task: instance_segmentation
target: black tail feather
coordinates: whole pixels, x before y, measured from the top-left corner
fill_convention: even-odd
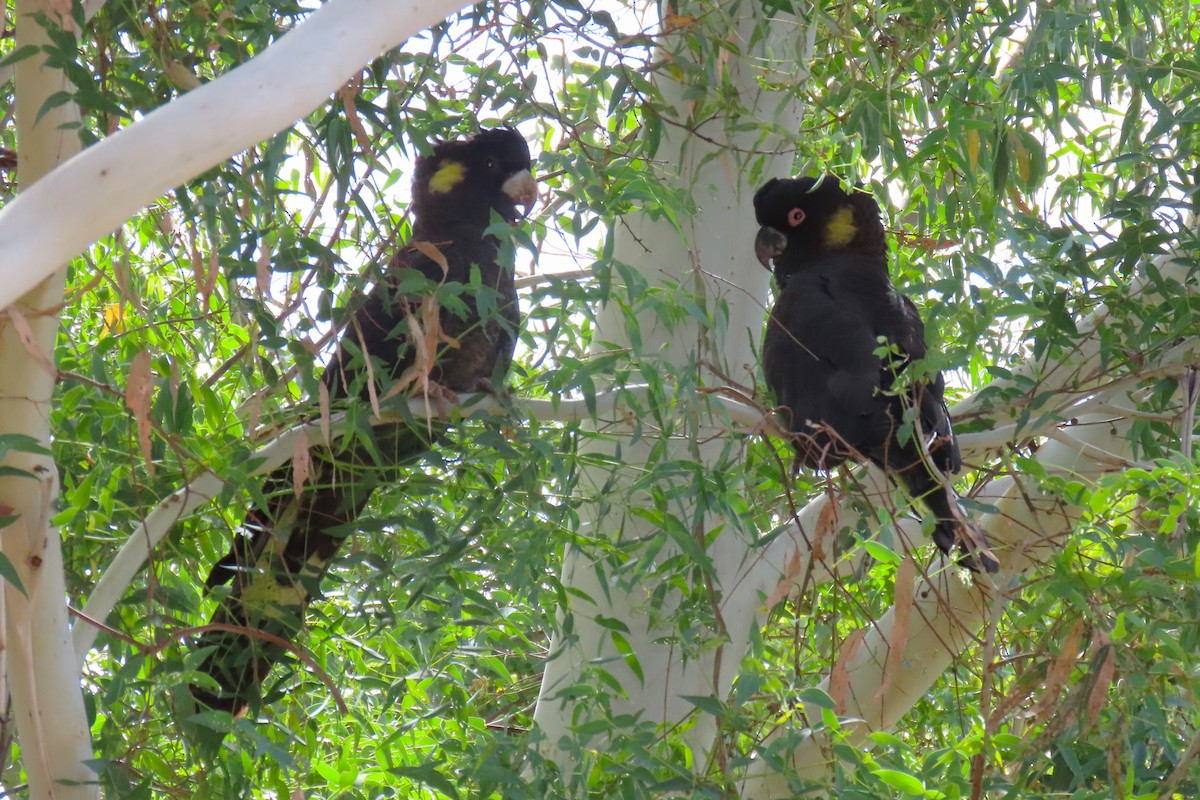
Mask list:
[[[216,682],[218,690],[192,686],[193,697],[208,707],[237,713],[260,697],[262,684],[273,666],[285,655],[287,649],[271,640],[292,642],[303,623],[304,609],[318,594],[320,582],[346,538],[349,525],[360,516],[376,487],[396,480],[397,470],[431,448],[429,431],[400,423],[380,426],[339,452],[314,452],[311,479],[299,496],[291,490],[290,464],[275,472],[267,482],[278,490],[270,499],[267,513],[253,508],[247,516],[247,533],[236,538],[229,553],[214,565],[205,583],[211,588],[232,582],[230,594],[223,599],[211,621],[218,627],[199,636],[196,648],[212,647],[197,669]],[[229,625],[247,629],[247,633],[225,629]]]
[[[930,472],[923,461],[909,462],[906,468],[889,470],[889,474],[900,478],[910,496],[921,501],[935,517],[935,525],[932,538],[942,552],[948,556],[955,547],[963,551],[957,562],[972,572],[996,573],[999,569],[999,562],[991,550],[984,534],[967,518],[958,501],[958,494],[951,485]]]

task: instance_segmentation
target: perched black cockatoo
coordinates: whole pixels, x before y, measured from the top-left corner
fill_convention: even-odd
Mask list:
[[[411,241],[393,255],[383,280],[368,294],[351,303],[336,351],[320,379],[332,400],[383,404],[397,394],[405,401],[415,392],[446,397],[500,387],[511,363],[521,320],[511,266],[500,263],[500,241],[487,229],[500,220],[516,224],[537,198],[529,148],[517,131],[503,128],[484,131],[466,140],[442,142],[416,161],[413,185]],[[313,452],[311,473],[299,492],[292,490],[293,466],[286,465],[266,479],[267,508],[252,507],[230,553],[215,564],[205,583],[210,589],[232,581],[234,586],[213,617],[213,623],[253,628],[280,639],[291,639],[299,626],[307,601],[318,594],[320,579],[378,484],[399,479],[395,468],[427,451],[438,429],[399,422],[350,432],[329,451]],[[215,679],[219,691],[193,685],[193,696],[210,707],[238,711],[257,695],[262,681],[283,650],[275,643],[229,630],[215,630],[201,635],[197,647],[214,647],[199,669]]]
[[[762,354],[765,377],[791,432],[799,465],[827,471],[848,460],[874,462],[931,510],[935,518],[934,541],[945,554],[956,544],[965,551],[961,563],[973,570],[996,571],[998,564],[981,532],[964,517],[955,491],[940,473],[956,473],[961,467],[961,457],[944,398],[945,383],[941,374],[909,382],[901,391],[892,391],[897,377],[911,361],[927,355],[923,323],[913,302],[895,290],[888,273],[888,250],[879,207],[869,193],[829,175],[819,178],[771,179],[756,192],[753,203],[760,228],[755,245],[757,259],[774,272],[778,292],[767,322]],[[914,425],[905,426],[906,410],[915,408]]]

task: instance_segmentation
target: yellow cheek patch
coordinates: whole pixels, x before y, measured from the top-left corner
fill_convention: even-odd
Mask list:
[[[435,171],[428,186],[433,193],[444,194],[449,192],[463,180],[467,169],[462,163],[455,161],[448,161]]]
[[[846,205],[837,210],[828,221],[825,232],[825,245],[829,248],[838,248],[846,246],[854,239],[857,233],[857,228],[855,224],[852,206]]]

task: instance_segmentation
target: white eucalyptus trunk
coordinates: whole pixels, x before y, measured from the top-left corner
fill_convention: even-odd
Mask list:
[[[368,61],[463,7],[463,0],[329,0],[298,26],[254,59],[166,104],[59,167],[0,211],[0,307],[7,305],[96,240],[108,234],[164,192],[287,127],[324,101]]]
[[[7,689],[31,799],[86,800],[99,796],[95,772],[85,763],[93,757],[86,713],[70,639],[60,537],[49,522],[58,491],[57,470],[50,456],[10,451],[3,464],[28,474],[0,478],[0,515],[13,519],[0,536],[0,545],[23,585],[4,584],[4,661]],[[24,434],[48,449],[50,441],[49,410],[55,379],[53,361],[64,282],[64,260],[59,259],[0,318],[0,435]],[[78,122],[78,111],[70,102],[42,112],[46,99],[69,88],[63,72],[47,67],[40,53],[17,64],[15,76],[19,183],[27,188],[79,150],[78,132],[63,127]],[[18,0],[16,7],[17,48],[50,44],[45,31],[33,18],[38,13],[56,20],[58,4],[49,0]],[[5,264],[6,271],[23,271],[31,266],[19,259]]]
[[[763,176],[790,175],[794,152],[781,137],[761,134],[763,120],[779,131],[798,130],[801,110],[785,96],[761,91],[757,79],[776,48],[795,55],[810,45],[794,19],[763,25],[760,7],[725,2],[705,9],[716,36],[733,40],[742,53],[722,63],[751,117],[707,119],[693,131],[667,124],[655,160],[655,178],[692,196],[696,214],[679,220],[680,230],[656,207],[624,215],[616,233],[614,260],[632,265],[648,283],[648,293],[678,285],[678,294],[696,297],[719,326],[688,319],[669,331],[652,308],[638,313],[634,334],[619,303],[611,303],[599,313],[595,335],[599,350],[614,344],[653,361],[649,368],[664,376],[675,372],[710,387],[726,385],[713,366],[735,382],[753,387],[770,275],[754,258],[755,223],[749,163],[763,153]],[[656,579],[651,569],[646,585],[631,584],[611,562],[597,564],[581,549],[569,549],[561,576],[572,603],[563,634],[553,640],[535,716],[551,756],[568,776],[584,774],[587,765],[573,763],[562,740],[572,738],[578,710],[570,693],[560,693],[594,668],[610,671],[628,695],[608,698],[611,715],[634,714],[642,724],[673,726],[697,712],[687,696],[724,698],[748,645],[748,639],[763,610],[762,597],[740,597],[735,605],[723,599],[752,554],[753,533],[728,528],[704,547],[713,567],[712,596],[723,630],[712,631],[705,641],[681,643],[671,617],[679,598],[669,594],[662,604],[651,598]],[[580,444],[581,456],[624,464],[615,470],[605,465],[583,468],[579,491],[597,500],[581,508],[581,529],[589,536],[629,544],[661,535],[661,526],[638,512],[655,506],[641,479],[645,466],[674,461],[695,463],[701,471],[721,463],[732,443],[728,418],[715,418],[693,385],[667,385],[667,406],[649,413],[645,404],[635,420],[603,425],[603,437],[590,437]],[[653,487],[670,498],[667,513],[699,540],[729,521],[711,513],[697,514],[691,472],[683,471]],[[717,735],[714,716],[700,713],[687,734],[696,770],[705,770]],[[665,80],[660,70],[659,88],[681,122],[690,118],[685,86]],[[617,640],[611,635],[609,619],[627,628]],[[654,429],[657,414],[666,418],[667,433]],[[668,543],[656,563],[679,552]],[[787,65],[789,78],[802,81],[794,64]],[[586,749],[604,750],[604,741],[592,741]],[[732,486],[741,478],[727,475]]]

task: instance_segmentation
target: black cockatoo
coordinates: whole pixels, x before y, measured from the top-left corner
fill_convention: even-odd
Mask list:
[[[821,178],[771,179],[756,192],[753,205],[760,228],[755,245],[758,260],[773,270],[778,292],[766,326],[762,355],[765,377],[791,432],[799,465],[827,471],[848,460],[873,462],[929,508],[935,517],[934,542],[947,554],[956,544],[964,550],[963,566],[994,572],[999,566],[980,531],[964,517],[955,491],[942,475],[959,471],[962,459],[944,399],[945,384],[941,374],[910,381],[902,390],[892,391],[897,377],[911,362],[927,355],[923,323],[913,302],[896,291],[889,278],[887,243],[878,205],[869,193],[828,174]],[[912,425],[905,426],[907,409],[915,409]]]
[[[466,140],[441,142],[416,162],[413,185],[411,241],[393,255],[382,283],[350,305],[338,347],[320,379],[332,400],[384,403],[395,393],[406,399],[415,390],[445,396],[498,388],[509,370],[521,321],[511,266],[500,263],[500,241],[487,230],[499,219],[516,224],[537,198],[529,148],[517,131],[503,128],[484,131]],[[291,639],[299,626],[307,601],[318,594],[320,580],[377,485],[398,479],[395,468],[428,450],[438,429],[393,422],[349,433],[329,451],[313,452],[311,474],[298,493],[292,489],[293,467],[286,465],[266,479],[267,508],[252,507],[246,517],[244,534],[213,568],[206,582],[210,589],[232,581],[233,587],[213,618],[214,623],[252,628],[281,639]],[[261,683],[283,649],[262,639],[223,629],[202,634],[196,646],[213,648],[199,668],[216,680],[219,691],[193,685],[192,695],[210,707],[238,711],[257,695]]]

